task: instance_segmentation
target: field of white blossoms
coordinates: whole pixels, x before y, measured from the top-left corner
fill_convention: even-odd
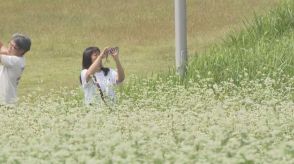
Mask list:
[[[65,95],[57,92],[57,96],[50,95],[38,98],[34,104],[21,103],[17,110],[1,107],[0,124],[1,129],[0,138],[0,163],[167,163],[294,163],[294,104],[293,100],[294,78],[283,77],[278,81],[266,77],[259,80],[242,80],[239,87],[230,81],[219,84],[210,85],[211,79],[203,79],[196,83],[189,83],[185,86],[162,81],[152,89],[139,88],[140,92],[128,98],[122,98],[119,104],[111,109],[107,108],[101,109],[82,107],[79,98],[79,91],[73,91]],[[274,87],[277,85],[282,86],[278,90]]]
[[[238,163],[242,164],[261,163],[294,163],[294,45],[294,4],[291,0],[286,2],[283,6],[272,12],[269,16],[256,18],[255,24],[248,28],[239,35],[231,37],[222,45],[212,48],[211,54],[199,55],[190,63],[186,80],[177,79],[174,75],[165,74],[151,79],[130,79],[128,84],[118,91],[118,103],[110,108],[87,108],[82,105],[82,95],[80,89],[70,91],[66,89],[58,91],[49,90],[47,95],[40,96],[34,93],[26,96],[16,108],[0,107],[0,163],[146,163]]]

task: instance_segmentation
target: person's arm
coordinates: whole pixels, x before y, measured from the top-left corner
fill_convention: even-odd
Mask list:
[[[19,60],[17,56],[8,55],[4,54],[0,54],[0,63],[5,66],[8,67],[13,67],[19,64]]]
[[[116,64],[117,71],[117,75],[116,82],[119,83],[123,82],[125,78],[124,70],[120,62],[119,57],[119,53],[118,49],[116,50],[114,50],[111,54]]]
[[[2,42],[0,40],[0,54],[3,55],[8,55],[8,49],[4,46]]]
[[[86,81],[88,82],[93,74],[101,69],[102,65],[102,59],[105,58],[107,51],[108,48],[105,48],[99,55],[97,58],[92,64],[89,68],[86,73]]]

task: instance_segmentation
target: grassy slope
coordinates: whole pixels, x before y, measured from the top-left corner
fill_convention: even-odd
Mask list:
[[[293,11],[294,3],[289,3],[274,10],[266,16],[260,17],[256,17],[254,22],[247,24],[245,29],[240,32],[234,34],[234,33],[227,37],[222,44],[214,46],[204,53],[193,59],[189,66],[189,70],[188,77],[194,79],[198,76],[207,77],[212,77],[217,83],[229,79],[233,79],[236,83],[246,75],[250,79],[257,79],[261,76],[264,75],[278,79],[277,74],[285,74],[290,76],[294,76],[294,50],[292,45],[293,41],[294,25],[293,21],[294,17]]]
[[[91,45],[97,45],[101,47],[109,45],[117,45],[121,47],[121,59],[127,73],[127,78],[130,74],[143,75],[165,70],[174,64],[174,47],[173,2],[166,0],[161,1],[153,0],[144,0],[140,1],[132,0],[124,1],[102,0],[97,1],[93,0],[54,0],[56,1],[44,0],[40,1],[34,0],[18,1],[20,0],[11,0],[0,5],[1,14],[0,17],[2,23],[0,32],[1,40],[7,41],[12,33],[17,32],[22,32],[31,36],[33,41],[32,51],[27,56],[27,67],[21,82],[20,89],[20,94],[26,96],[28,91],[41,91],[45,92],[51,88],[62,87],[66,86],[75,88],[78,84],[77,78],[80,70],[81,60],[81,54],[84,48]],[[208,45],[217,40],[233,27],[237,28],[245,17],[251,17],[254,10],[260,12],[273,6],[277,0],[241,0],[237,1],[233,0],[222,0],[218,1],[212,0],[188,0],[188,19],[189,49],[192,54],[203,49]]]
[[[293,84],[291,80],[294,74],[294,50],[292,44],[294,40],[294,13],[294,3],[291,1],[285,1],[282,5],[271,11],[266,16],[255,16],[254,22],[244,22],[245,27],[242,31],[233,32],[225,38],[221,44],[215,44],[203,52],[191,57],[188,67],[188,72],[185,79],[180,79],[175,75],[173,70],[169,73],[164,73],[160,74],[154,79],[148,79],[144,80],[138,79],[129,85],[126,86],[123,91],[136,99],[142,98],[141,96],[133,93],[140,93],[147,88],[152,92],[157,90],[157,85],[165,81],[171,82],[174,84],[183,84],[187,86],[192,82],[209,87],[215,91],[213,87],[214,84],[221,84],[224,82],[231,81],[238,86],[243,85],[244,81],[248,82],[251,80],[260,80],[261,86],[265,79],[273,79],[274,81],[273,87],[284,92],[291,95],[292,100],[294,99]],[[142,87],[132,87],[137,85]]]

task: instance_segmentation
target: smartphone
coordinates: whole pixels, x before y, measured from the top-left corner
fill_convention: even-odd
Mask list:
[[[119,47],[111,47],[109,50],[109,54],[113,54],[114,52],[118,52],[119,51]]]
[[[113,48],[115,52],[116,50],[118,52],[119,51],[119,47],[115,47]]]

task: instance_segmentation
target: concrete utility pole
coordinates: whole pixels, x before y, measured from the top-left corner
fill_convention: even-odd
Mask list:
[[[176,39],[175,37],[176,51],[176,73],[182,77],[186,74],[187,68],[187,35],[186,15],[186,0],[174,0],[175,2],[175,31]]]

